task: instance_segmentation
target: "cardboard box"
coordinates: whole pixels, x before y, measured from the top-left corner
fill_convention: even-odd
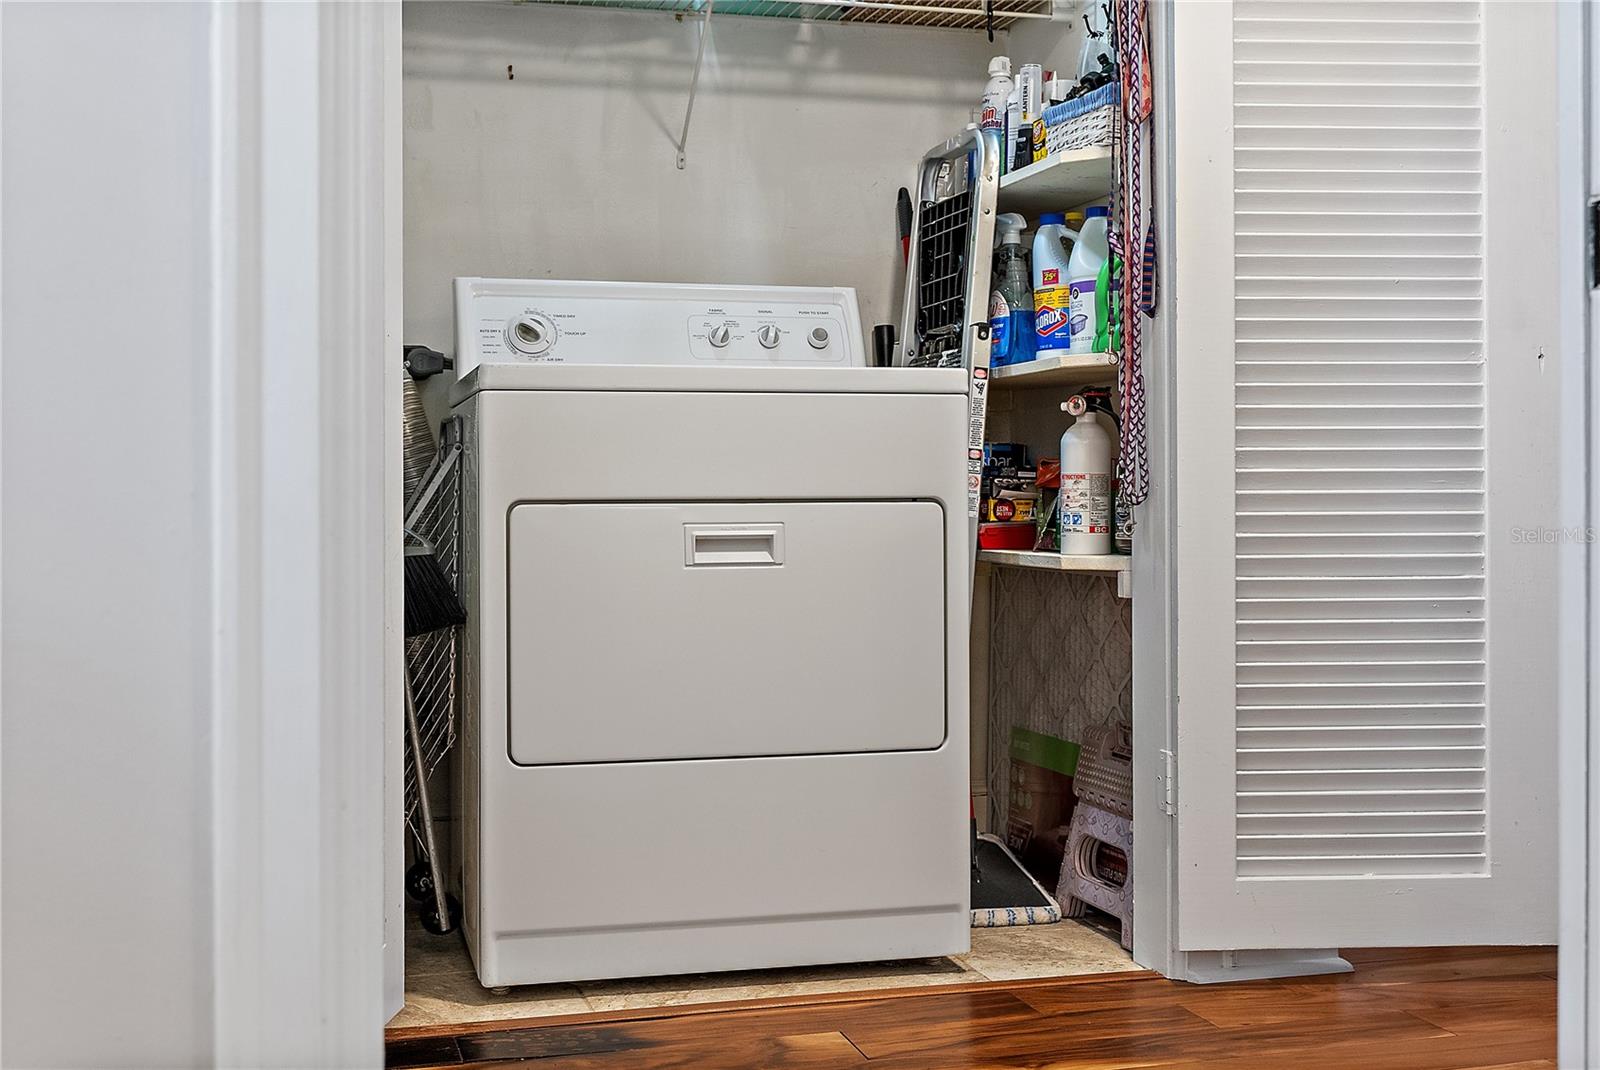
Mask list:
[[[1017,726],[1012,732],[1010,751],[1010,785],[1005,842],[1026,868],[1047,890],[1055,890],[1060,874],[1068,826],[1074,805],[1073,783],[1080,747],[1072,742]]]
[[[1035,517],[1038,500],[1036,495],[1025,495],[1012,492],[1004,492],[997,496],[984,499],[979,519],[985,523],[1032,523]]]

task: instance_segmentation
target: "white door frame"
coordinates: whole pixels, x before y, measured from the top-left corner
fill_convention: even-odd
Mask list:
[[[1172,4],[1158,3],[1149,6],[1149,46],[1155,102],[1149,129],[1155,196],[1150,207],[1158,238],[1158,313],[1145,335],[1144,368],[1150,473],[1150,497],[1137,509],[1132,563],[1133,629],[1133,708],[1145,712],[1133,718],[1134,780],[1134,848],[1129,866],[1138,916],[1133,931],[1133,956],[1136,964],[1169,976],[1180,976],[1185,956],[1176,943],[1176,831],[1170,803],[1167,757],[1176,753],[1176,707],[1175,650],[1176,590],[1170,566],[1175,524],[1170,506],[1175,462],[1172,429],[1174,372],[1172,368],[1174,308],[1179,297],[1172,285],[1173,185],[1171,179],[1172,141]]]
[[[1197,953],[1180,949],[1178,938],[1176,799],[1179,790],[1171,760],[1177,752],[1176,618],[1178,609],[1171,553],[1176,541],[1175,491],[1176,312],[1184,297],[1175,284],[1175,184],[1173,178],[1173,1],[1165,0],[1149,7],[1150,62],[1158,74],[1150,138],[1156,195],[1151,205],[1158,238],[1158,310],[1146,337],[1144,358],[1151,474],[1151,497],[1138,511],[1133,571],[1135,657],[1133,681],[1135,709],[1143,712],[1134,718],[1135,842],[1130,874],[1139,911],[1132,952],[1136,964],[1172,978],[1202,983],[1347,971],[1351,966],[1329,949]]]
[[[217,516],[216,804],[217,1051],[222,1064],[378,1064],[382,1023],[393,1013],[398,945],[376,952],[399,909],[395,864],[384,867],[381,846],[402,846],[392,775],[399,736],[385,730],[401,663],[398,629],[399,402],[394,343],[399,341],[400,69],[398,4],[238,7],[218,2],[214,183],[217,194],[218,383],[211,420],[220,503]],[[1170,450],[1159,414],[1170,411],[1170,373],[1160,341],[1152,343],[1153,464],[1157,494],[1141,519],[1145,550],[1135,576],[1140,647],[1167,655],[1143,658],[1134,682],[1142,706],[1164,705],[1168,714],[1137,727],[1139,813],[1161,815],[1167,793],[1161,752],[1172,749],[1172,589],[1162,548],[1173,521],[1160,501]],[[1178,950],[1173,918],[1176,853],[1170,820],[1143,821],[1133,877],[1145,914],[1135,932],[1137,960],[1172,976],[1202,976],[1213,968]],[[1564,928],[1564,963],[1576,954],[1584,970],[1563,969],[1563,1059],[1595,1036],[1573,1023],[1572,1010],[1593,1011],[1596,955]],[[1152,5],[1156,52],[1170,57],[1169,4]],[[1586,880],[1564,916],[1596,921],[1594,885]],[[1591,816],[1582,811],[1564,827],[1564,844],[1587,837]],[[1593,748],[1583,711],[1566,702],[1562,714]],[[1600,664],[1590,648],[1583,665],[1587,690],[1600,681]],[[1590,594],[1583,617],[1594,635],[1600,601]],[[1566,774],[1593,777],[1595,764],[1568,760]],[[1169,285],[1162,296],[1164,315],[1180,297]],[[375,543],[387,546],[381,562],[365,551]],[[1600,469],[1592,455],[1587,481]]]
[[[385,871],[385,719],[400,639],[385,627],[398,611],[398,366],[386,333],[399,299],[388,223],[400,210],[375,193],[399,190],[390,87],[398,88],[398,4],[241,5],[212,3],[211,160],[215,382],[208,418],[216,508],[213,517],[214,898],[215,1058],[220,1066],[379,1066],[382,1060]]]
[[[404,217],[403,97],[401,47],[402,21],[400,0],[384,0],[382,31],[384,340],[383,344],[384,526],[384,772],[384,1017],[386,1021],[404,1008],[405,902],[403,883],[405,864],[404,772],[403,503],[402,365],[399,358],[403,345],[403,251]]]
[[[1600,704],[1600,545],[1593,542],[1600,502],[1600,442],[1595,437],[1600,404],[1600,378],[1592,373],[1594,356],[1600,349],[1600,291],[1590,262],[1590,202],[1600,198],[1600,84],[1593,66],[1600,55],[1600,25],[1587,4],[1562,4],[1559,11],[1560,29],[1557,63],[1563,132],[1560,173],[1562,293],[1562,349],[1580,357],[1564,365],[1561,453],[1562,528],[1569,536],[1558,543],[1564,581],[1561,592],[1559,811],[1560,902],[1559,906],[1558,1055],[1560,1067],[1600,1066],[1600,886],[1600,732],[1595,731],[1595,713]]]

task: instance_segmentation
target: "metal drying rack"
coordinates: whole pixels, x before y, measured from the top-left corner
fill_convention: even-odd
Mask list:
[[[968,476],[969,586],[975,581],[977,534],[990,367],[989,297],[992,252],[999,179],[999,159],[975,127],[929,150],[921,161],[912,198],[915,207],[908,254],[906,292],[901,330],[903,365],[911,367],[965,368],[969,379],[968,437],[965,446]]]
[[[423,927],[440,935],[454,929],[458,910],[446,895],[427,786],[430,777],[451,751],[456,739],[457,711],[457,629],[449,628],[406,639],[406,669],[408,677],[407,731],[404,788],[406,822],[417,846],[418,858],[406,875],[407,892],[422,903]],[[436,558],[455,590],[460,591],[461,485],[464,451],[461,419],[453,416],[442,424],[439,449],[404,509],[406,530],[432,544]]]

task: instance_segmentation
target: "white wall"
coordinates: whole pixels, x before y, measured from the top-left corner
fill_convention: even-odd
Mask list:
[[[3,702],[3,941],[3,1062],[9,1066],[185,1065],[209,1063],[212,1053],[207,652],[208,505],[204,426],[190,415],[207,407],[209,11],[204,4],[23,5],[0,5],[3,83],[3,269],[0,476]]]
[[[1045,70],[1055,72],[1058,78],[1070,84],[1075,81],[1084,37],[1083,14],[1090,1],[1103,4],[1104,0],[1057,0],[1057,16],[1050,21],[1037,20],[1019,22],[1010,33],[1010,46],[1014,72],[1024,63],[1039,63]]]
[[[0,1059],[6,1066],[378,1066],[382,1059],[385,574],[398,569],[397,512],[397,394],[385,332],[384,68],[399,69],[397,4],[0,4],[3,274],[0,302],[0,632],[3,774]]]
[[[898,320],[902,281],[895,217],[896,191],[911,182],[924,151],[965,126],[981,94],[989,56],[1006,51],[1004,34],[992,46],[981,33],[833,25],[715,16],[689,137],[687,169],[675,168],[675,151],[698,34],[697,23],[662,14],[554,9],[540,5],[409,3],[405,5],[406,340],[453,350],[450,278],[464,275],[855,286],[865,326]]]

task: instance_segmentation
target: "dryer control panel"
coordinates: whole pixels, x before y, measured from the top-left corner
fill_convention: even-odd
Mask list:
[[[701,285],[456,278],[456,373],[462,376],[480,363],[566,363],[583,365],[866,366],[865,352],[854,290],[847,288],[707,286]]]

